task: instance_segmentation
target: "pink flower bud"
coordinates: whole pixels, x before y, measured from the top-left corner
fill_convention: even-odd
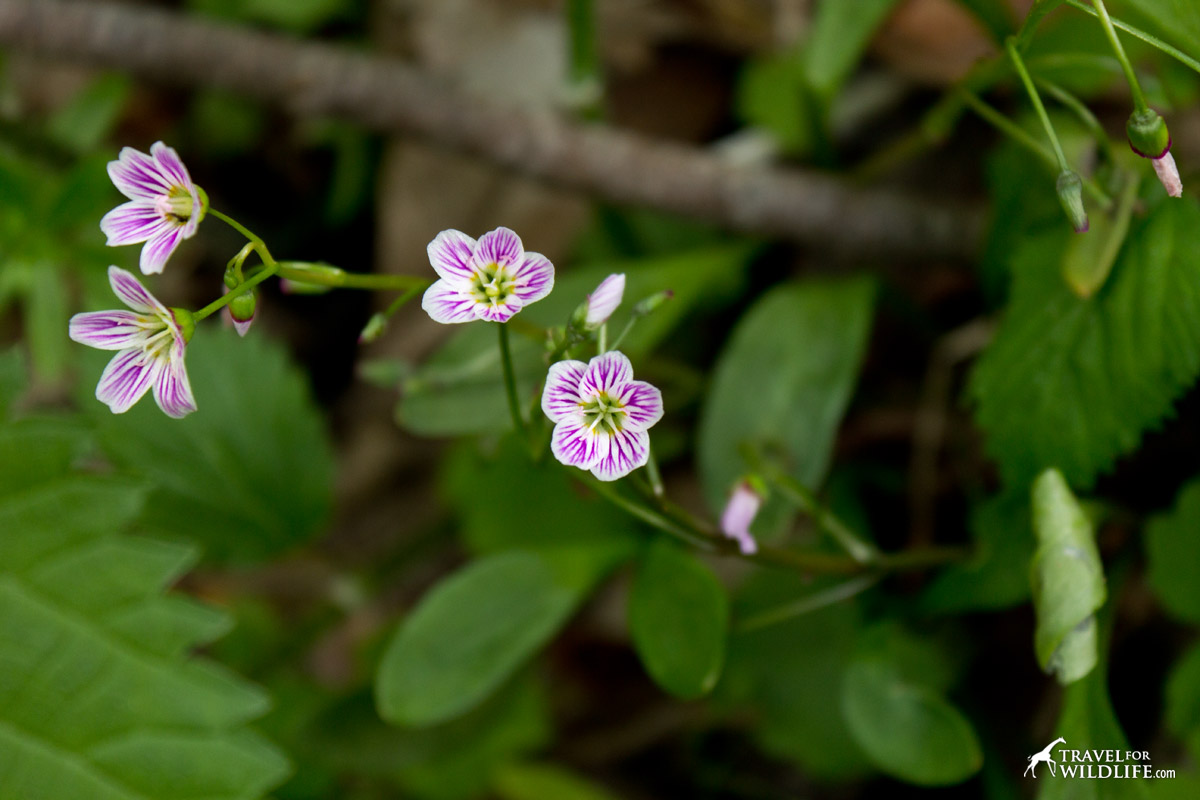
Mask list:
[[[1171,153],[1167,151],[1161,157],[1150,160],[1157,175],[1167,192],[1169,196],[1177,198],[1182,196],[1182,181],[1176,163]]]
[[[736,485],[722,514],[720,526],[724,535],[736,541],[742,553],[748,556],[757,552],[757,544],[749,530],[763,502],[763,497],[748,481],[742,480]]]
[[[586,328],[591,329],[597,328],[606,322],[622,302],[626,282],[624,274],[613,274],[604,279],[588,297],[585,324]]]

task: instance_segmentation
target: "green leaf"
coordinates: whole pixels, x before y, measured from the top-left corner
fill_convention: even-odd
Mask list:
[[[1002,42],[1009,35],[1015,32],[1013,9],[1005,0],[958,0],[959,4],[971,12],[984,26],[996,42]]]
[[[1192,481],[1181,491],[1172,510],[1151,519],[1147,526],[1145,536],[1148,565],[1148,581],[1166,610],[1178,618],[1195,623],[1200,622],[1200,584],[1196,581],[1195,567],[1200,561],[1200,493],[1200,481]]]
[[[1166,685],[1165,700],[1165,714],[1168,727],[1177,737],[1184,738],[1200,732],[1200,646],[1194,646],[1174,663]]]
[[[749,58],[739,77],[736,98],[737,114],[745,123],[769,131],[779,145],[788,153],[805,154],[813,149],[821,135],[818,110],[809,99],[805,77],[802,50]]]
[[[856,65],[873,33],[895,5],[897,0],[859,0],[853,3],[839,2],[823,2],[819,4],[806,45],[805,54],[806,75],[809,85],[820,95],[828,99],[834,95]]]
[[[756,248],[740,243],[669,256],[588,266],[557,278],[554,293],[521,312],[521,319],[540,326],[563,325],[576,306],[609,274],[623,272],[627,275],[625,302],[609,321],[609,331],[621,331],[635,302],[662,289],[673,289],[675,298],[638,323],[622,345],[622,352],[635,357],[660,343],[689,314],[735,297],[741,287],[743,269]],[[489,324],[468,324],[420,367],[402,378],[396,418],[402,427],[424,436],[447,436],[504,432],[511,426],[498,352],[495,327]],[[544,343],[517,335],[511,342],[518,394],[531,407],[546,373]]]
[[[156,485],[142,520],[147,527],[202,541],[210,558],[247,561],[278,553],[304,541],[322,529],[332,504],[333,457],[322,419],[311,400],[303,375],[291,365],[281,347],[256,334],[240,340],[233,331],[213,327],[200,332],[189,347],[188,367],[199,410],[181,420],[168,418],[148,396],[124,415],[111,415],[102,406],[98,408],[100,444],[116,465]]]
[[[1200,207],[1190,198],[1162,203],[1131,232],[1105,285],[1088,300],[1077,297],[1064,285],[1058,269],[1066,234],[1052,233],[1026,239],[1013,254],[1012,302],[994,341],[979,360],[970,381],[970,392],[977,404],[977,420],[986,433],[988,452],[997,460],[1008,485],[1024,485],[1048,465],[1056,465],[1073,485],[1086,488],[1121,455],[1134,450],[1142,434],[1169,413],[1174,399],[1193,384],[1200,370],[1200,264],[1191,254],[1200,250]]]
[[[592,782],[562,767],[550,764],[512,763],[500,768],[493,777],[492,788],[502,800],[616,800],[616,796]]]
[[[944,668],[944,656],[897,630],[886,627],[867,637],[848,667],[842,689],[842,707],[851,735],[875,765],[888,774],[911,783],[930,787],[961,783],[980,769],[983,759],[980,743],[968,719],[940,694],[949,675]]]
[[[26,300],[26,332],[35,372],[44,380],[57,381],[64,376],[70,354],[70,341],[67,336],[68,322],[70,316],[67,304],[66,287],[62,270],[47,264],[40,264],[35,267]]]
[[[131,82],[127,77],[119,75],[108,75],[96,79],[80,92],[65,106],[56,112],[48,121],[47,130],[48,137],[58,145],[79,153],[85,153],[99,146],[115,125],[130,94]]]
[[[5,795],[30,800],[69,798],[137,800],[158,796],[169,786],[172,797],[238,800],[261,797],[287,775],[287,762],[277,749],[245,725],[266,710],[266,696],[211,662],[186,658],[184,653],[223,632],[224,617],[162,590],[194,562],[195,553],[187,547],[120,534],[136,518],[145,496],[140,486],[94,477],[57,477],[0,497],[0,782]],[[45,446],[60,447],[48,433]]]
[[[1102,565],[1096,548],[1092,526],[1058,470],[1047,470],[1035,482],[1032,489],[1033,525],[1038,545],[1032,564],[1032,588],[1036,616],[1035,649],[1038,661],[1044,670],[1056,673],[1060,683],[1065,685],[1077,681],[1092,671],[1097,661],[1097,627],[1095,613],[1106,600],[1106,583]]]
[[[1200,51],[1200,8],[1191,0],[1127,0],[1128,4],[1142,13],[1156,24],[1159,32],[1164,38],[1181,46],[1181,48],[1193,55]]]
[[[970,528],[973,535],[972,557],[970,561],[949,566],[937,575],[922,596],[921,606],[929,612],[942,614],[969,611],[1003,609],[1024,603],[1030,596],[1028,566],[1033,556],[1034,544],[1028,499],[1024,493],[1010,493],[992,498],[974,507],[970,516]]]
[[[85,427],[70,421],[46,419],[27,419],[0,426],[0,497],[15,493],[66,473],[91,444],[91,438]]]
[[[27,379],[25,363],[21,350],[14,346],[0,354],[0,422],[8,417],[12,408],[26,389]]]
[[[778,286],[763,297],[745,314],[718,358],[711,388],[701,413],[697,446],[699,469],[707,498],[714,509],[721,508],[734,481],[748,469],[739,449],[743,444],[760,445],[780,453],[793,477],[809,487],[820,485],[828,469],[836,433],[856,381],[870,329],[874,293],[873,284],[864,279],[840,281],[814,281]]]
[[[641,561],[630,593],[629,622],[634,645],[648,673],[666,691],[683,699],[693,699],[709,693],[717,683],[724,662],[728,619],[728,599],[724,588],[708,568],[693,556],[667,541],[659,540],[649,547]]]
[[[401,625],[385,651],[376,675],[376,700],[381,717],[395,725],[428,726],[457,717],[481,703],[557,632],[577,605],[578,590],[562,581],[545,559],[533,553],[509,552],[479,559],[435,586]]]

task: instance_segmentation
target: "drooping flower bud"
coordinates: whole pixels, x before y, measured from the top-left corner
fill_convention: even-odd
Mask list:
[[[748,556],[757,552],[757,543],[749,529],[762,505],[765,493],[760,483],[752,478],[740,480],[731,494],[722,514],[720,526],[724,535],[736,541],[742,553]]]
[[[1168,152],[1171,144],[1171,137],[1164,119],[1156,112],[1148,108],[1142,111],[1133,112],[1127,122],[1127,136],[1132,150],[1140,156],[1153,159],[1159,159]]]
[[[1151,162],[1158,177],[1170,197],[1178,198],[1182,196],[1182,181],[1175,161],[1172,154],[1168,151],[1162,156]]]
[[[1056,184],[1056,191],[1063,209],[1077,234],[1085,232],[1089,229],[1089,221],[1082,195],[1082,181],[1078,174],[1070,170],[1065,170],[1059,174]]]
[[[376,312],[370,318],[360,333],[358,340],[360,344],[364,344],[376,341],[382,335],[386,329],[388,321],[387,316],[381,312]]]
[[[228,305],[229,316],[239,336],[245,336],[251,325],[255,315],[257,302],[254,289],[236,296]]]

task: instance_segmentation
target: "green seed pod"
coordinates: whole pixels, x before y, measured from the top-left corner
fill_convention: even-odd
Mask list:
[[[1089,222],[1082,195],[1082,180],[1074,171],[1066,170],[1059,174],[1056,185],[1056,190],[1065,213],[1077,233],[1086,232],[1089,228]]]
[[[1127,125],[1127,136],[1132,150],[1140,156],[1153,159],[1161,158],[1170,149],[1171,139],[1167,125],[1161,115],[1151,109],[1139,112],[1135,111],[1129,118]]]

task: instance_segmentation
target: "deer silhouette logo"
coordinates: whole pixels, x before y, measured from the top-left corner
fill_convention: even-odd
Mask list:
[[[1052,776],[1056,777],[1055,766],[1055,762],[1051,757],[1051,751],[1058,743],[1065,743],[1065,739],[1060,737],[1056,739],[1048,745],[1041,751],[1033,755],[1028,757],[1029,764],[1024,774],[1026,776],[1031,774],[1036,780],[1036,764],[1040,762],[1045,762],[1051,771]]]

